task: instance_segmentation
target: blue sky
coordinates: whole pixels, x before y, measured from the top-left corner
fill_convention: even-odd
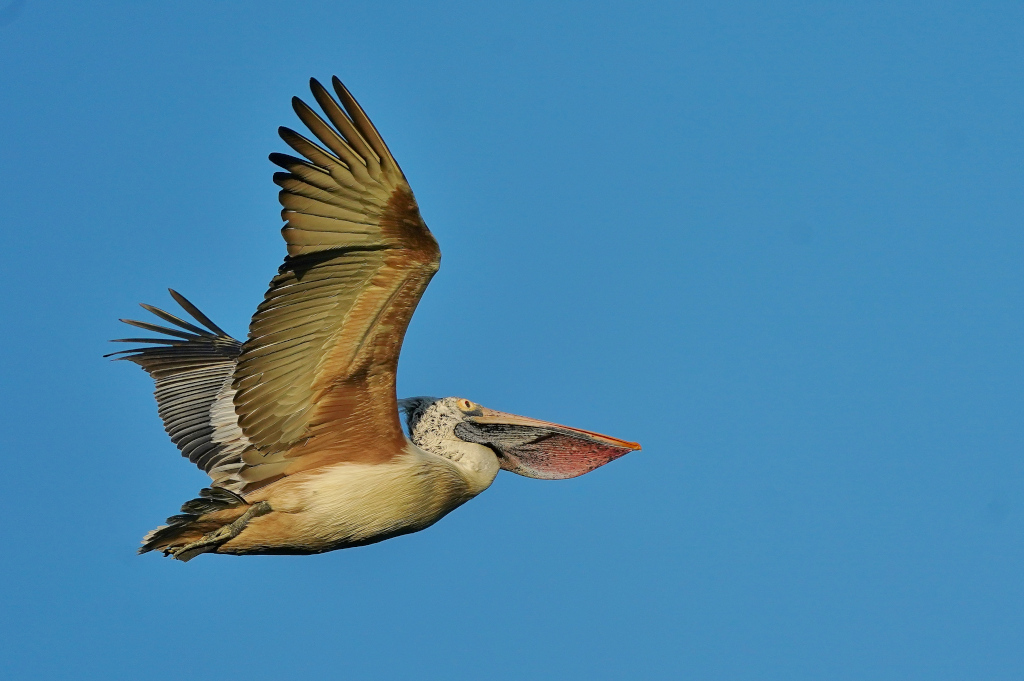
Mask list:
[[[1024,676],[1024,399],[1024,229],[1024,7],[1019,3],[387,3],[67,3],[0,0],[0,198],[4,206],[0,416],[3,420],[0,533],[0,664],[9,678],[164,678],[541,679],[1018,679]],[[140,301],[167,306],[172,285],[239,337],[284,253],[269,151],[285,151],[275,128],[296,125],[289,98],[333,74],[341,76],[373,117],[409,178],[445,258],[410,327],[399,375],[399,394],[461,395],[492,407],[640,440],[645,448],[580,479],[549,483],[502,473],[491,489],[425,532],[369,547],[312,557],[202,557],[186,565],[133,552],[139,539],[203,486],[207,478],[181,458],[162,431],[144,373],[100,358]]]

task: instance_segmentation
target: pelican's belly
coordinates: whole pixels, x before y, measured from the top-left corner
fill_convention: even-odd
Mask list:
[[[221,553],[242,553],[263,551],[288,552],[317,552],[376,541],[426,528],[475,495],[453,465],[442,458],[406,453],[385,464],[342,463],[288,477],[266,488],[265,494],[254,495],[250,501],[267,500],[273,509],[270,514],[256,518],[236,537],[219,548]]]

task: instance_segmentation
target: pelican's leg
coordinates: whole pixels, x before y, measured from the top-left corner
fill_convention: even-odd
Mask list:
[[[185,562],[202,553],[213,551],[219,546],[229,540],[239,535],[251,519],[264,515],[272,511],[270,504],[265,501],[260,501],[252,506],[241,516],[234,521],[207,534],[198,540],[182,546],[168,549],[166,553],[178,560]]]

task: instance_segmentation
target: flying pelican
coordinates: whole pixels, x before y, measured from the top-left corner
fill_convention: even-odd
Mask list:
[[[225,554],[309,554],[368,544],[424,529],[489,487],[500,468],[540,480],[577,477],[641,447],[634,443],[583,430],[496,411],[460,397],[397,399],[395,378],[402,341],[415,307],[440,264],[440,248],[422,218],[407,180],[372,122],[336,76],[332,81],[337,100],[314,78],[309,84],[326,120],[300,99],[291,100],[297,116],[321,144],[281,126],[280,137],[303,158],[275,153],[269,159],[286,171],[276,173],[288,254],[251,320],[247,341],[242,343],[228,335],[178,292],[169,293],[195,323],[148,305],[141,306],[173,327],[132,320],[120,320],[163,337],[118,339],[148,345],[112,354],[140,365],[154,380],[159,414],[170,437],[185,457],[210,475],[212,484],[144,538],[139,553],[157,550],[182,562],[206,552]],[[399,411],[404,412],[409,435],[403,431]]]

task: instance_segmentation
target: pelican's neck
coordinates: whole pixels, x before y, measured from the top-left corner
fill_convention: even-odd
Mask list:
[[[480,444],[468,442],[452,437],[444,437],[434,432],[422,433],[413,443],[422,450],[447,460],[466,482],[469,486],[469,491],[475,496],[491,485],[500,468],[498,458],[490,448]]]

